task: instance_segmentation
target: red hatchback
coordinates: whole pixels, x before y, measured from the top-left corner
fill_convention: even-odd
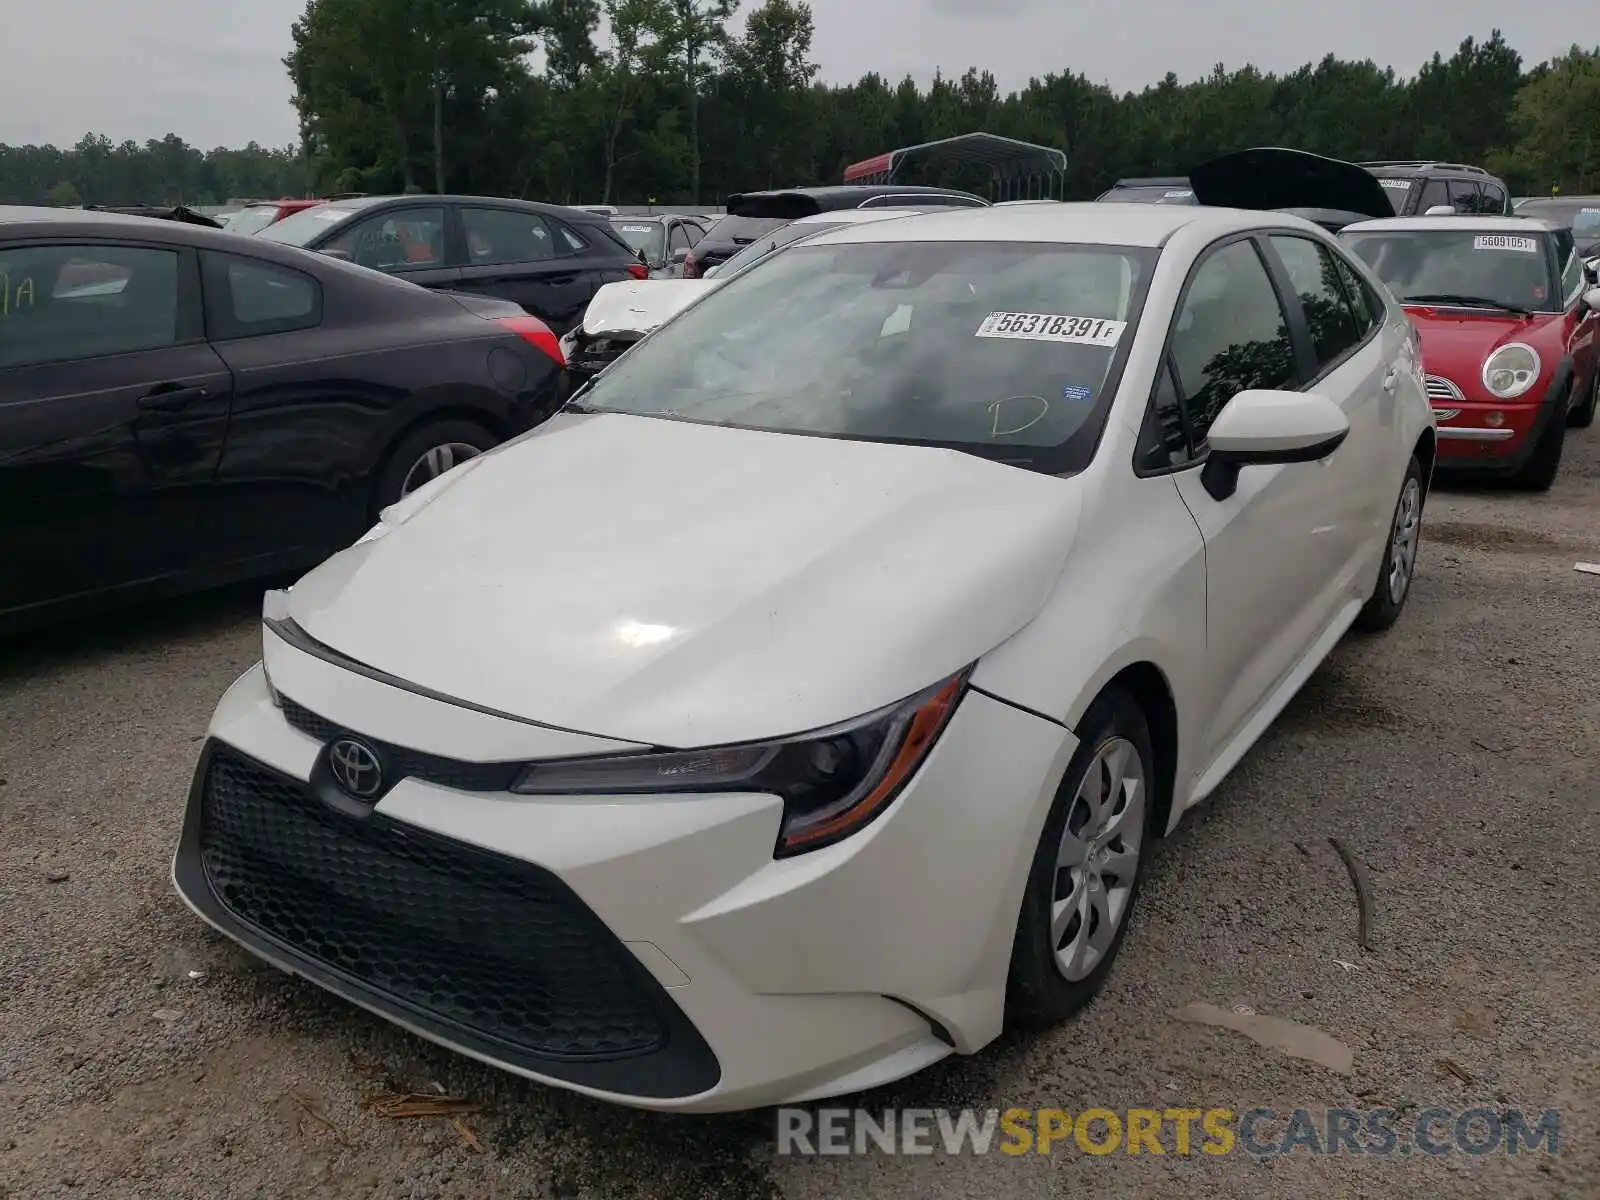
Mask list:
[[[1438,469],[1497,473],[1530,490],[1547,490],[1557,474],[1567,428],[1591,425],[1600,395],[1600,288],[1576,252],[1571,232],[1537,220],[1513,217],[1442,216],[1369,221],[1348,226],[1339,236],[1399,297],[1420,335],[1427,386],[1438,430]]]

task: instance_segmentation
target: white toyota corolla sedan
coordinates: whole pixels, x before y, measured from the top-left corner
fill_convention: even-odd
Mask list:
[[[1313,224],[1285,215],[1198,207],[1062,204],[954,211],[842,228],[769,259],[682,312],[595,380],[567,412],[407,496],[359,542],[265,602],[263,660],[228,689],[208,730],[174,864],[175,884],[198,915],[263,958],[438,1043],[532,1079],[643,1108],[709,1111],[803,1101],[867,1089],[988,1044],[1008,1021],[1059,1021],[1093,997],[1119,952],[1152,843],[1221,782],[1350,626],[1387,628],[1407,600],[1436,445],[1412,327],[1376,279]]]

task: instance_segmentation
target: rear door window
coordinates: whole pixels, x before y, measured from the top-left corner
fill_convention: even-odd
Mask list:
[[[1385,312],[1385,305],[1360,275],[1343,257],[1336,253],[1332,256],[1338,273],[1354,311],[1363,336],[1377,326],[1382,324]]]
[[[542,261],[573,252],[566,245],[558,246],[549,225],[539,214],[511,210],[462,207],[460,214],[467,247],[467,267]]]
[[[1306,238],[1274,235],[1268,239],[1283,265],[1299,298],[1316,353],[1319,374],[1344,357],[1363,340],[1364,331],[1346,296],[1333,256],[1318,244]]]

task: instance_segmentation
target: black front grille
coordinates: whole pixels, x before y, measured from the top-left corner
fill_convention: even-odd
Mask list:
[[[281,708],[289,725],[326,744],[342,734],[350,734],[360,737],[379,751],[387,787],[404,778],[415,778],[458,790],[476,792],[502,792],[508,790],[526,765],[517,762],[473,763],[419,752],[368,737],[360,731],[341,726],[311,711],[286,696],[281,698]]]
[[[685,1023],[663,991],[612,933],[556,876],[536,867],[375,815],[357,821],[331,811],[304,785],[221,745],[213,746],[201,783],[200,856],[213,895],[238,920],[397,1004],[426,1014],[448,1033],[543,1058],[595,1061],[651,1054],[663,1050],[673,1023]]]

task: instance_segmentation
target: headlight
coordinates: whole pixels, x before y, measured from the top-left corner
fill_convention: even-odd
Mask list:
[[[732,791],[773,793],[783,799],[784,811],[775,857],[784,857],[828,846],[859,830],[884,811],[925,758],[953,712],[970,668],[912,697],[851,722],[791,738],[692,751],[650,752],[610,757],[560,760],[531,764],[511,787],[513,792],[530,795],[623,794]]]
[[[1515,398],[1527,392],[1539,378],[1541,362],[1537,352],[1530,346],[1520,343],[1511,343],[1499,348],[1488,357],[1483,366],[1481,376],[1485,388],[1495,397],[1502,400]]]

